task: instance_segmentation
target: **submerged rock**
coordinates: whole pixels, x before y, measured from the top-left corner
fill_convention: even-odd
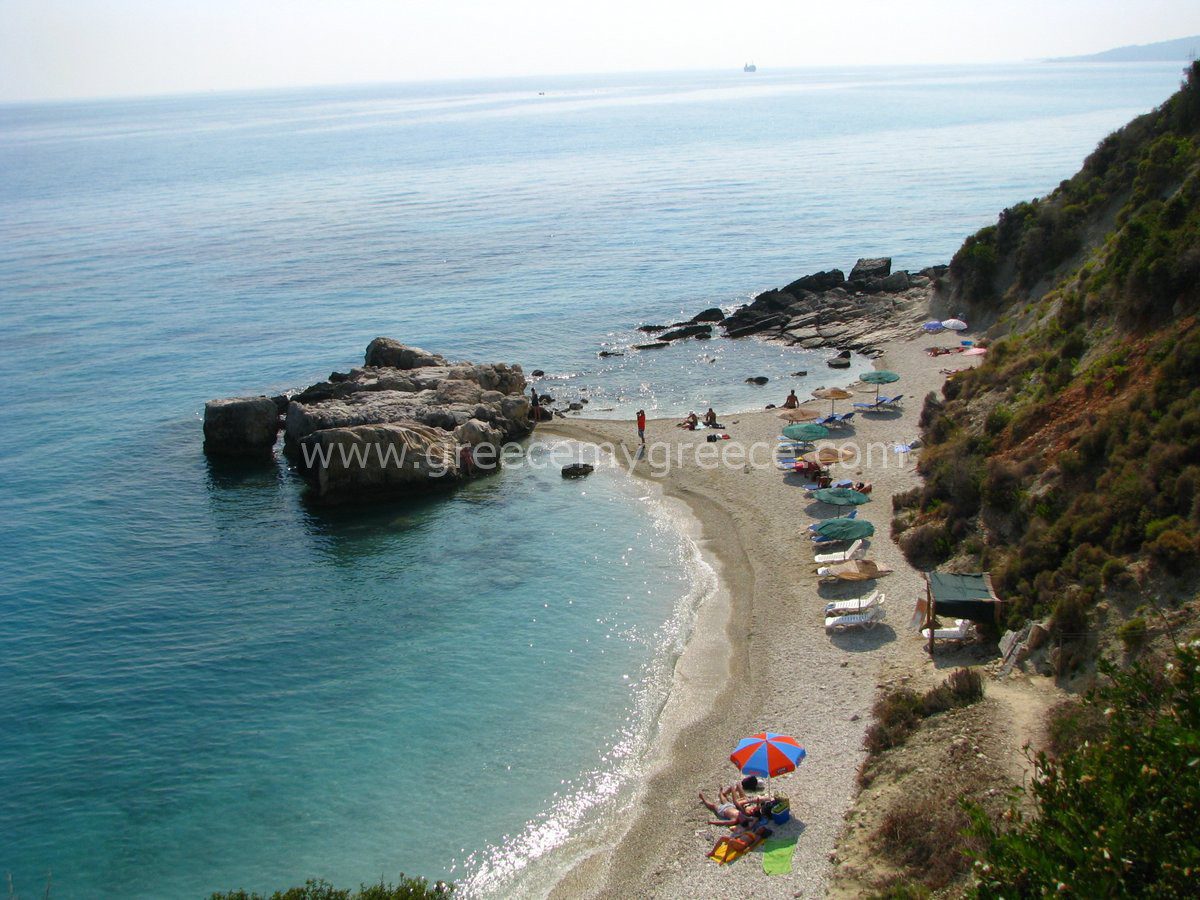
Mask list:
[[[705,336],[711,336],[712,328],[711,324],[703,323],[698,324],[688,324],[676,329],[660,334],[659,338],[661,342],[665,342],[692,337]]]
[[[585,477],[594,471],[594,465],[583,463],[574,463],[563,466],[561,473],[563,478],[574,478]]]

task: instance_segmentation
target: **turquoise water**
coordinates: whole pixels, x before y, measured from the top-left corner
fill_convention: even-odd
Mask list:
[[[286,468],[211,467],[200,454],[199,412],[205,398],[298,386],[356,362],[369,338],[385,333],[460,358],[511,360],[548,371],[555,393],[587,391],[600,414],[625,415],[638,404],[667,415],[710,404],[730,410],[776,402],[816,358],[754,343],[714,341],[600,361],[595,351],[634,342],[638,322],[666,322],[864,255],[888,254],[909,269],[941,261],[1001,207],[1053,188],[1109,130],[1166,98],[1180,80],[1176,66],[1028,66],[1021,67],[686,74],[381,87],[0,107],[0,559],[0,867],[24,896],[42,891],[49,871],[58,897],[186,897],[237,886],[264,890],[319,875],[347,884],[397,873],[449,874],[503,894],[513,872],[619,802],[636,769],[693,606],[709,582],[692,549],[640,488],[609,472],[579,484],[527,468],[475,483],[448,500],[327,514],[308,507]],[[766,389],[743,384],[758,373],[772,377]]]

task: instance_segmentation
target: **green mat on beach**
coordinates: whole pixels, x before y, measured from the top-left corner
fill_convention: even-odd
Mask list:
[[[768,875],[778,875],[787,874],[792,871],[792,858],[797,841],[797,836],[789,837],[772,837],[765,840],[762,846],[762,861],[764,873]]]

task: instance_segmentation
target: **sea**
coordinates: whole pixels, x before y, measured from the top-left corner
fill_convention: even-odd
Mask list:
[[[1180,84],[1181,64],[1022,64],[999,66],[714,71],[336,87],[0,106],[0,873],[11,896],[193,898],[236,888],[266,892],[319,877],[347,887],[406,874],[457,880],[466,896],[543,895],[573,859],[571,848],[630,808],[696,610],[713,591],[716,576],[653,488],[612,470],[571,482],[535,459],[446,496],[333,511],[313,506],[287,464],[222,465],[202,455],[201,416],[206,399],[295,389],[361,362],[366,343],[382,334],[458,359],[519,362],[561,401],[587,398],[589,415],[736,413],[832,382],[822,354],[721,338],[638,352],[638,324],[669,324],[713,305],[729,309],[801,275],[884,254],[908,270],[948,261],[960,242],[1012,203],[1045,193],[1071,174],[1106,133],[1166,99]]]

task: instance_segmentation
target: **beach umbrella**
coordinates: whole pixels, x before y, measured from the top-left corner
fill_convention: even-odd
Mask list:
[[[818,463],[824,466],[842,461],[849,461],[855,458],[856,452],[852,447],[844,447],[840,449],[826,446],[821,448],[817,451],[811,451],[802,457],[805,461]]]
[[[833,540],[851,541],[872,536],[875,531],[873,524],[862,519],[838,518],[823,521],[809,529],[814,533]]]
[[[886,383],[893,383],[900,380],[901,376],[897,373],[889,370],[871,370],[860,375],[860,381],[869,384],[874,384],[876,387],[876,396],[878,399],[879,393],[879,386]]]
[[[923,331],[932,334],[940,333],[945,330],[945,327],[941,321],[936,320],[925,323],[922,327]]]
[[[820,414],[817,411],[809,409],[798,408],[784,410],[779,414],[778,418],[791,422],[801,422],[810,421],[819,417]]]
[[[960,319],[954,318],[953,318],[942,321],[941,323],[944,328],[954,331],[965,331],[968,327],[967,323]]]
[[[783,436],[791,440],[808,442],[828,436],[830,432],[826,427],[810,423],[796,423],[784,427],[782,431]]]
[[[792,736],[767,732],[760,732],[748,738],[741,739],[729,758],[744,775],[768,778],[794,771],[799,762],[805,758],[806,752]]]
[[[842,506],[860,505],[870,501],[869,496],[853,489],[844,487],[842,488],[826,488],[815,491],[812,495],[820,501],[831,505]]]
[[[812,392],[814,397],[818,399],[827,399],[831,401],[831,406],[830,413],[833,413],[836,400],[841,399],[851,399],[854,395],[845,389],[833,387],[835,388],[818,388]]]

